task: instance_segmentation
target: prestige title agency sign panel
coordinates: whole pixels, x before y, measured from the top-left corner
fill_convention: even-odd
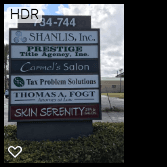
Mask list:
[[[28,59],[32,59],[36,58],[41,59],[50,59],[48,58],[57,59],[65,59],[69,58],[71,59],[78,58],[76,59],[98,58],[98,46],[96,45],[74,45],[76,46],[70,45],[18,45],[12,45],[11,48],[11,58]]]

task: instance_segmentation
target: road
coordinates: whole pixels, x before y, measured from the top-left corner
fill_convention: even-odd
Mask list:
[[[17,125],[17,123],[15,122],[8,122],[8,100],[7,97],[6,99],[4,95],[4,126],[7,125]]]
[[[102,112],[102,120],[93,120],[93,124],[95,122],[124,122],[124,112],[113,112],[105,113],[107,112]],[[110,97],[109,100],[110,98],[110,102],[109,104],[108,97],[103,95],[101,97],[102,110],[103,109],[107,107],[110,108],[110,104],[111,102],[111,107],[114,106],[116,107],[124,110],[124,99],[114,98],[116,97]],[[4,126],[7,125],[17,125],[17,123],[15,122],[8,122],[8,99],[4,97]]]

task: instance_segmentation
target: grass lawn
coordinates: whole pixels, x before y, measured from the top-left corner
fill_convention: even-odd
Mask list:
[[[109,97],[115,97],[124,99],[124,93],[108,93]],[[101,95],[106,95],[107,97],[107,93],[101,93]]]

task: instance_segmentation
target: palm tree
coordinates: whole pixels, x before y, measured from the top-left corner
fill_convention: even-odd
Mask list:
[[[7,75],[6,72],[7,58],[7,57],[9,53],[9,44],[4,44],[4,62],[5,68],[4,72],[5,76],[5,91],[7,88],[7,86],[6,79],[7,81],[6,76]]]

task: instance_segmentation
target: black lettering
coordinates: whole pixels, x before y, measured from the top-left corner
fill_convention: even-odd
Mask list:
[[[45,96],[46,98],[46,96],[50,97],[49,93],[47,92]]]
[[[56,47],[60,50],[57,51],[62,52],[61,48],[62,49],[64,48],[62,47]]]
[[[22,57],[23,56],[25,55],[22,55],[26,53],[25,52],[20,52]]]
[[[40,46],[36,46],[35,48],[35,52],[40,51],[43,51],[39,49],[41,49],[41,47]]]
[[[18,20],[19,18],[19,10],[18,8],[18,13],[12,13],[12,8],[11,11],[11,20],[12,18],[12,14],[17,14],[18,16]]]
[[[53,41],[52,38],[53,35],[56,39],[57,42],[57,34],[56,32],[56,37],[52,32],[51,35],[51,41]]]
[[[38,12],[38,10],[37,9],[31,9],[31,18],[32,20],[32,15],[34,15],[36,16],[37,20],[38,18],[36,15]],[[32,10],[36,10],[37,12],[36,14],[33,14],[32,11]]]
[[[27,52],[28,50],[28,52],[32,50],[33,49],[35,48],[32,46],[27,46],[28,48]]]
[[[82,93],[81,92],[77,91],[75,94],[77,97],[80,97]],[[79,92],[79,96],[76,94]]]
[[[44,40],[45,42],[45,39],[48,39],[48,41],[50,41],[49,34],[47,34]],[[46,38],[46,37],[47,37],[48,38]]]
[[[36,33],[37,35],[37,42],[38,40],[38,36],[40,36],[41,36],[41,40],[42,42],[42,35],[44,34],[40,33]],[[39,34],[40,35],[38,35],[38,34]]]
[[[69,41],[73,41],[74,40],[74,37],[72,36],[70,36],[71,34],[74,35],[71,33],[69,33],[69,36],[73,38],[73,40],[69,40],[68,38]]]
[[[39,92],[36,92],[36,94],[39,98],[40,96],[43,97],[43,93],[42,91],[39,95]]]
[[[57,51],[56,50],[56,47],[50,47],[50,51],[53,52]]]
[[[43,47],[43,51],[46,52],[50,51],[49,50],[49,47]]]
[[[63,98],[64,96],[62,93],[61,91],[58,97],[61,95]]]
[[[34,97],[35,95],[35,93],[34,92],[30,92],[29,94],[28,92],[28,97]],[[32,96],[29,95],[32,93]]]
[[[35,40],[35,36],[31,36],[33,35],[31,34],[35,35],[33,34],[35,33],[30,33],[30,36],[34,37],[34,40],[32,40],[29,38],[30,41],[34,41]]]
[[[27,19],[29,16],[29,11],[26,9],[21,9],[21,15],[21,19]],[[28,12],[28,16],[24,18],[22,16],[23,16],[22,13],[23,10],[26,10]]]
[[[56,96],[56,92],[54,92],[51,93],[53,96],[50,97],[55,97]]]

